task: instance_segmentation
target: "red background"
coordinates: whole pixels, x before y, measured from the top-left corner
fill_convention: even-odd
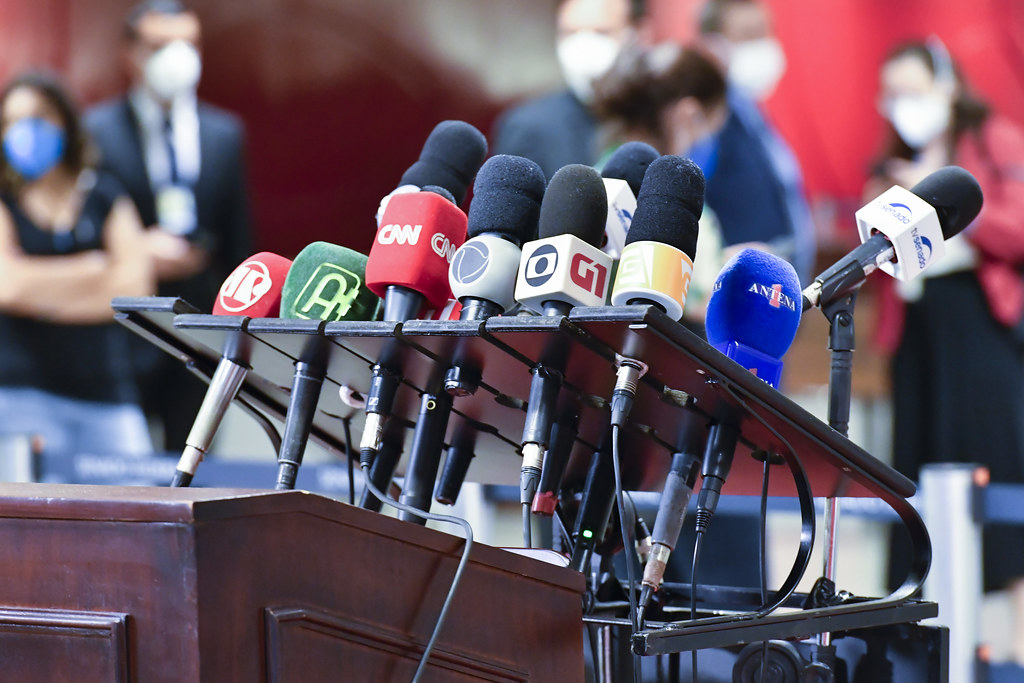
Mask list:
[[[440,0],[358,2],[334,0],[261,0],[257,2],[191,1],[204,25],[204,72],[200,96],[237,113],[247,122],[258,247],[292,256],[308,242],[320,239],[369,250],[376,204],[416,157],[429,130],[443,118],[465,119],[487,132],[496,113],[514,99],[557,86],[551,0],[489,0],[485,4]],[[836,238],[852,239],[852,212],[859,204],[865,169],[879,142],[882,125],[875,109],[878,67],[885,53],[897,42],[934,33],[943,38],[975,87],[1001,111],[1024,124],[1024,4],[1016,0],[961,0],[939,3],[929,0],[829,0],[825,2],[769,0],[790,67],[767,109],[801,159],[824,245]],[[28,66],[46,66],[63,72],[79,100],[87,104],[116,93],[125,85],[118,61],[119,24],[131,0],[0,0],[0,80]],[[658,37],[684,39],[691,37],[696,0],[651,0],[652,25]]]

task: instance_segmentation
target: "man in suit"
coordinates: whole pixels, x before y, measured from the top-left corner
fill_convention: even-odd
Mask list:
[[[244,130],[238,118],[196,99],[196,91],[201,69],[199,19],[177,0],[145,0],[129,12],[124,29],[123,60],[132,84],[126,95],[98,105],[86,113],[85,122],[102,155],[102,166],[122,182],[136,206],[146,228],[147,253],[155,265],[160,296],[179,296],[202,310],[210,311],[220,283],[234,267],[251,253],[251,225],[244,159]],[[162,423],[166,450],[182,448],[205,392],[205,385],[187,372],[178,361],[147,345],[138,344],[135,359],[146,413]]]
[[[597,123],[589,107],[593,97],[593,83],[609,70],[626,44],[643,38],[641,26],[645,17],[645,0],[560,0],[557,11],[558,44],[557,55],[567,88],[529,100],[503,113],[495,124],[492,147],[495,154],[512,154],[526,157],[538,163],[548,178],[564,165],[575,163],[594,165],[600,158]]]

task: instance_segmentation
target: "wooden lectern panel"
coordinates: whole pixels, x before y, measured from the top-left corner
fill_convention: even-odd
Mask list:
[[[372,682],[409,681],[430,635],[459,560],[463,539],[300,491],[255,491],[23,484],[0,484],[0,652],[0,680],[279,682],[346,680]],[[475,547],[423,681],[583,681],[581,596],[585,584],[580,573],[480,544]],[[15,617],[49,627],[34,630],[11,627]],[[55,653],[59,650],[76,663],[71,671]],[[6,656],[9,645],[26,655],[13,660]]]

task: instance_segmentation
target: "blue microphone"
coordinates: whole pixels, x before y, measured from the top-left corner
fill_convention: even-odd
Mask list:
[[[777,256],[754,249],[744,249],[725,265],[717,278],[707,307],[705,323],[707,339],[711,345],[773,387],[777,388],[783,367],[781,359],[794,340],[802,312],[801,290],[798,277],[792,265]]]

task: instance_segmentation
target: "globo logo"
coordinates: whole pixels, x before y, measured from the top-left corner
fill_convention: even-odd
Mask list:
[[[548,243],[539,247],[528,259],[524,275],[526,282],[531,286],[541,286],[550,280],[555,272],[558,262],[557,249]]]

